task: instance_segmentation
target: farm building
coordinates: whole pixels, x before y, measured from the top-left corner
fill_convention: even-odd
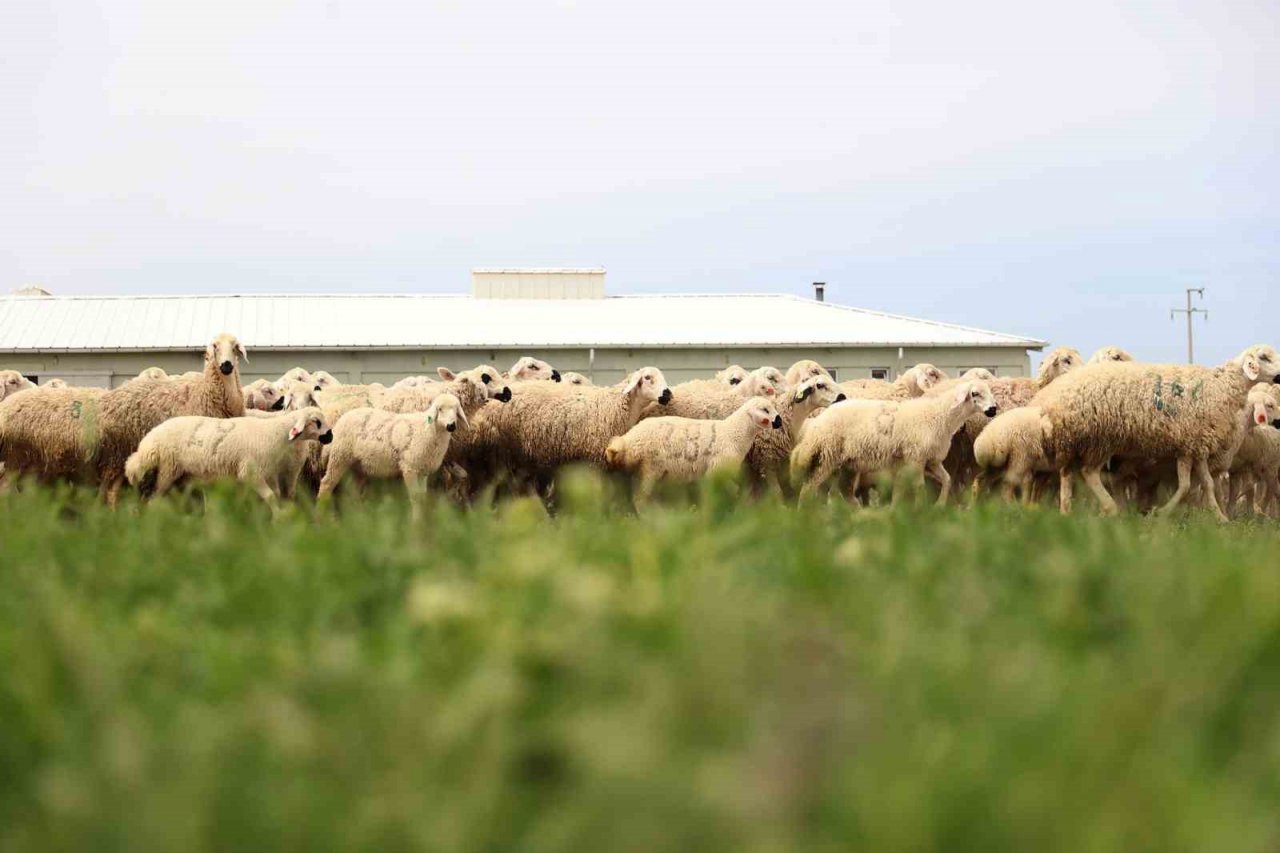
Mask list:
[[[1029,352],[1045,346],[1041,340],[838,305],[791,295],[604,295],[604,270],[477,270],[473,271],[471,295],[301,295],[55,296],[37,290],[0,298],[0,367],[16,369],[38,381],[60,376],[75,385],[116,386],[154,364],[173,374],[197,367],[196,356],[212,336],[225,330],[236,334],[250,351],[242,378],[275,377],[294,365],[326,369],[342,382],[391,382],[405,375],[429,373],[438,365],[462,368],[485,362],[505,367],[526,353],[544,358],[560,369],[582,372],[599,384],[614,382],[639,365],[658,364],[672,382],[709,375],[729,364],[786,366],[801,358],[817,359],[840,378],[893,377],[916,362],[929,361],[951,372],[981,365],[1000,375],[1027,375],[1030,369]]]

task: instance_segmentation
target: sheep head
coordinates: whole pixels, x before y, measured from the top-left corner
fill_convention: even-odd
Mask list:
[[[315,407],[309,407],[299,411],[295,417],[288,435],[288,441],[293,442],[300,438],[304,440],[316,440],[323,444],[328,444],[332,442],[333,436],[332,430],[321,410]]]
[[[329,373],[323,370],[313,372],[312,377],[319,390],[323,390],[334,387],[339,387],[342,383],[337,380]]]
[[[312,383],[300,381],[292,384],[286,393],[282,396],[280,404],[277,408],[286,408],[292,410],[301,410],[307,408],[320,406],[317,397],[318,392]]]
[[[1076,368],[1082,366],[1083,360],[1079,352],[1072,347],[1058,347],[1051,351],[1043,360],[1037,374],[1037,386],[1043,388],[1054,380]]]
[[[1263,381],[1280,383],[1280,358],[1272,347],[1264,344],[1260,344],[1249,347],[1238,356],[1235,361],[1247,379],[1251,382]]]
[[[940,382],[948,377],[945,373],[934,365],[927,363],[920,363],[906,371],[902,378],[909,384],[914,383],[920,394],[923,394]]]
[[[756,428],[761,429],[782,429],[783,421],[775,403],[772,399],[762,396],[757,396],[751,398],[744,403],[740,410],[745,411]]]
[[[570,371],[562,374],[562,382],[567,385],[588,386],[593,384],[586,376],[576,372]]]
[[[785,375],[779,369],[769,366],[763,366],[751,372],[751,379],[755,380],[756,390],[753,394],[762,394],[766,396],[772,396],[785,392],[788,387]]]
[[[740,365],[733,364],[718,372],[714,377],[716,381],[719,381],[731,386],[738,386],[748,378],[748,371]]]
[[[1087,364],[1094,364],[1112,362],[1130,362],[1134,360],[1132,355],[1122,348],[1115,346],[1104,346],[1093,353]]]
[[[990,370],[980,367],[975,367],[967,370],[959,377],[964,380],[980,380],[988,382],[993,381],[996,377]]]
[[[812,409],[823,408],[846,399],[846,395],[839,389],[829,377],[818,375],[805,380],[792,393],[793,404],[801,404],[808,400]]]
[[[954,392],[952,409],[967,407],[974,413],[981,413],[989,417],[994,417],[998,410],[997,404],[989,384],[981,380],[973,380],[960,383]]]
[[[828,380],[832,379],[828,371],[816,361],[808,359],[803,359],[795,362],[787,371],[785,377],[788,386],[793,387],[798,385],[807,379],[819,376],[825,376]]]
[[[277,411],[285,408],[285,395],[274,385],[266,380],[256,380],[244,389],[245,407],[263,411]]]
[[[1269,424],[1273,427],[1280,428],[1280,404],[1274,391],[1274,385],[1259,384],[1248,394],[1248,408],[1251,408],[1251,423],[1258,425],[1265,425]]]
[[[640,399],[643,403],[656,402],[662,405],[668,404],[672,398],[672,392],[660,369],[652,366],[647,366],[632,372],[622,390],[624,396]]]
[[[206,366],[211,366],[218,370],[223,376],[230,376],[237,371],[241,359],[248,359],[246,348],[232,334],[223,333],[214,338],[206,348],[204,358]]]
[[[469,427],[469,423],[462,407],[457,397],[448,393],[441,393],[434,398],[425,415],[425,423],[450,433],[455,431],[459,422],[465,427]]]
[[[555,369],[548,363],[530,356],[524,356],[517,360],[508,373],[508,378],[517,381],[527,381],[548,380],[558,382],[562,381],[562,377],[559,371]]]

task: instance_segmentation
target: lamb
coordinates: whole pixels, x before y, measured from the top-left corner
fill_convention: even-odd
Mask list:
[[[243,417],[244,405],[239,377],[240,358],[247,358],[247,349],[231,334],[220,334],[207,346],[204,356],[204,369],[199,378],[162,381],[136,380],[103,394],[100,403],[101,444],[98,460],[99,473],[107,502],[113,507],[125,477],[125,463],[145,435],[164,421],[177,416],[194,415],[217,418]]]
[[[528,473],[545,480],[561,465],[580,462],[603,466],[608,442],[634,426],[647,406],[654,402],[667,406],[673,399],[673,393],[659,368],[650,366],[634,371],[623,388],[606,388],[545,383],[524,383],[506,406],[486,406],[474,419],[469,458],[497,458],[518,473]]]
[[[893,383],[884,380],[868,379],[850,380],[839,384],[840,389],[851,399],[903,400],[921,396],[938,383],[947,379],[947,375],[932,364],[920,363],[905,371]]]
[[[343,414],[356,408],[367,407],[376,407],[389,390],[379,382],[369,384],[350,384],[322,390],[317,397],[321,407],[324,411],[327,419],[332,423],[336,423]]]
[[[292,368],[284,373],[274,384],[282,391],[291,385],[295,382],[305,382],[314,384],[314,378],[311,372],[299,366]]]
[[[125,470],[129,483],[143,492],[161,496],[183,479],[205,481],[233,478],[250,484],[273,509],[277,509],[279,497],[292,498],[305,457],[308,442],[317,441],[325,445],[333,440],[333,432],[320,410],[313,407],[296,412],[265,418],[224,418],[193,416],[176,417],[165,421],[149,431],[126,463]]]
[[[458,423],[467,428],[468,422],[464,408],[455,396],[442,392],[433,399],[425,413],[396,413],[370,408],[357,409],[345,414],[335,427],[336,440],[328,450],[324,476],[319,487],[319,499],[328,499],[347,472],[351,471],[362,486],[366,478],[403,478],[411,502],[415,519],[419,517],[428,477],[440,468]]]
[[[52,388],[66,388],[71,386],[69,384],[65,379],[59,378],[53,378],[44,383],[39,387]]]
[[[995,380],[996,376],[990,370],[980,367],[975,367],[967,370],[958,378],[961,380],[978,380],[985,381],[989,383]]]
[[[815,412],[847,398],[829,377],[819,374],[803,381],[793,390],[777,397],[777,406],[782,419],[782,430],[759,431],[746,457],[748,469],[755,483],[770,483],[782,488],[787,481],[785,474],[791,452],[805,422]]]
[[[1110,362],[1130,362],[1134,360],[1131,354],[1119,347],[1113,346],[1104,346],[1096,351],[1088,360],[1087,364],[1094,364]]]
[[[737,410],[723,420],[704,420],[676,417],[660,417],[642,421],[608,443],[605,453],[606,462],[610,467],[633,472],[639,476],[637,502],[647,500],[658,480],[694,481],[716,468],[741,465],[761,429],[782,430],[783,421],[773,400],[759,395],[745,400]]]
[[[270,409],[266,410],[246,407],[245,415],[253,417],[270,417],[284,410],[295,411],[313,407],[322,408],[319,401],[321,392],[315,390],[316,386],[306,382],[294,382],[291,387],[282,393],[272,384],[264,384],[265,388],[280,396],[275,399]]]
[[[512,399],[512,390],[501,378],[500,374],[492,366],[482,365],[471,370],[456,374],[447,368],[438,368],[438,373],[445,382],[438,382],[412,387],[393,388],[385,394],[375,407],[387,411],[398,413],[426,411],[435,397],[442,393],[449,393],[457,397],[470,414],[474,414],[482,404],[491,398],[504,403]]]
[[[1167,513],[1177,507],[1190,488],[1193,466],[1209,506],[1222,521],[1226,519],[1216,499],[1209,458],[1228,443],[1236,427],[1236,415],[1245,405],[1250,389],[1257,381],[1273,381],[1280,372],[1280,358],[1271,346],[1255,345],[1218,368],[1117,362],[1089,365],[1065,375],[1040,392],[1036,401],[1053,425],[1045,446],[1060,475],[1060,508],[1068,513],[1071,505],[1071,472],[1077,468],[1106,515],[1119,511],[1101,479],[1101,468],[1114,456],[1129,458],[1177,458],[1178,487],[1160,512]]]
[[[98,388],[73,388],[51,389],[34,386],[16,393],[10,393],[0,404],[0,464],[4,470],[0,479],[14,479],[23,475],[32,475],[45,482],[61,479],[90,483],[96,480],[96,463],[101,437],[100,402],[106,391]]]
[[[671,416],[700,419],[722,419],[738,409],[744,400],[754,396],[776,397],[777,390],[772,383],[766,368],[749,374],[742,383],[732,386],[713,380],[691,380],[672,387],[672,397],[668,404],[652,404],[642,413],[642,417]]]
[[[748,377],[748,371],[740,365],[732,364],[715,374],[714,380],[730,386],[735,386],[743,382]]]
[[[23,390],[37,387],[17,370],[2,370],[0,374],[0,402],[9,396]]]
[[[792,475],[807,477],[801,493],[803,498],[841,468],[850,468],[859,480],[864,475],[906,468],[921,485],[926,472],[942,485],[937,504],[946,504],[952,479],[942,463],[950,447],[952,437],[974,413],[993,417],[997,411],[997,404],[988,384],[979,380],[959,384],[951,395],[928,396],[900,401],[850,399],[830,407],[807,422],[791,458]],[[894,500],[898,500],[899,490],[894,489]]]
[[[1268,411],[1253,411],[1254,427],[1246,433],[1230,465],[1230,494],[1227,509],[1234,508],[1239,500],[1248,498],[1248,507],[1254,515],[1268,515],[1280,508],[1280,422],[1274,418],[1267,424]],[[1274,384],[1270,389],[1273,402],[1277,396]]]
[[[990,471],[1002,471],[1002,496],[1008,503],[1013,501],[1016,490],[1020,490],[1023,503],[1030,503],[1034,476],[1038,473],[1051,473],[1054,469],[1044,449],[1044,434],[1052,428],[1039,407],[1033,405],[1018,407],[1002,412],[983,429],[974,442],[974,458],[980,470],[980,477],[975,482],[975,490],[980,487],[984,476]]]
[[[773,394],[781,394],[789,388],[785,375],[778,368],[770,366],[762,366],[751,372],[750,376],[757,378],[761,383],[759,387],[772,389]]]
[[[244,406],[246,410],[256,410],[265,412],[282,410],[285,406],[285,395],[276,385],[265,379],[259,379],[241,389]]]
[[[785,374],[785,379],[788,387],[796,387],[806,380],[818,376],[822,376],[829,380],[834,381],[830,373],[818,362],[808,359],[801,359],[792,364]]]
[[[569,371],[562,374],[562,382],[567,385],[590,386],[594,383],[587,377],[580,373],[572,371]]]

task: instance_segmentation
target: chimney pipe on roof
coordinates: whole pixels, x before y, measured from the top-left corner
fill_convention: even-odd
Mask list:
[[[815,301],[821,302],[825,302],[825,282],[813,282],[814,294]]]

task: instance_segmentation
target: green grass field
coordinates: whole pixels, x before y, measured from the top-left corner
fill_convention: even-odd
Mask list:
[[[1062,518],[1046,510],[854,511],[842,505],[741,504],[724,485],[707,486],[698,502],[625,513],[597,480],[566,482],[554,520],[532,501],[465,513],[441,503],[414,529],[401,495],[389,490],[320,521],[295,508],[275,520],[253,495],[233,490],[108,512],[83,491],[0,496],[0,850],[759,851],[831,850],[1276,851],[1280,840],[1280,529],[1274,522],[1219,525],[1197,514],[1177,520]]]

